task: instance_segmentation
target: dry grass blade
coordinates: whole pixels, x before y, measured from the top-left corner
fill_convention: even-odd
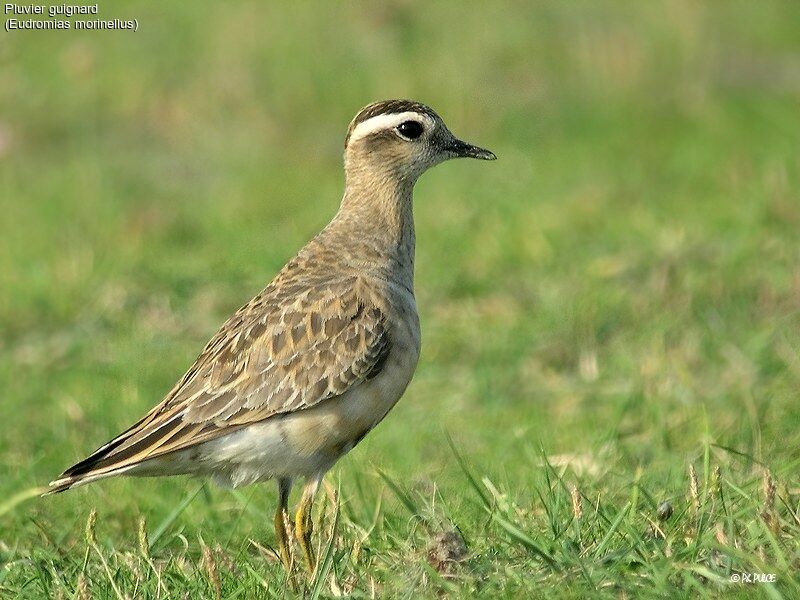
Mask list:
[[[698,511],[700,507],[700,498],[698,477],[694,465],[690,463],[689,468],[689,485],[690,497],[692,501],[692,505],[695,511]]]
[[[331,533],[323,554],[322,561],[318,562],[314,578],[312,582],[309,598],[315,600],[320,597],[325,582],[332,568],[334,556],[336,538],[338,530],[340,517],[340,488],[337,486],[336,500],[334,507],[334,514],[333,523],[331,527]]]
[[[577,486],[573,485],[570,491],[572,506],[572,511],[574,519],[579,520],[583,515],[583,507],[582,498],[578,489]]]
[[[204,569],[213,587],[214,595],[217,600],[220,600],[222,595],[221,586],[216,560],[213,553],[208,545],[200,538],[200,544],[202,551],[201,567]]]

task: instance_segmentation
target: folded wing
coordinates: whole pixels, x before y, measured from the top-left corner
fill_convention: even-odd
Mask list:
[[[305,409],[343,393],[360,382],[375,376],[388,355],[390,344],[385,317],[381,310],[368,300],[357,279],[351,278],[322,285],[307,286],[289,282],[279,286],[271,285],[233,315],[209,342],[193,365],[160,404],[130,428],[69,469],[51,485],[50,493],[61,491],[79,483],[117,473],[149,459],[187,448],[276,415]]]

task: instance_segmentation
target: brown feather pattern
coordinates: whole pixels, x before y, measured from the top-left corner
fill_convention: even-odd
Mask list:
[[[65,472],[63,478],[120,469],[171,452],[184,449],[272,416],[304,409],[341,394],[357,383],[375,375],[388,355],[390,347],[386,318],[381,310],[368,300],[370,294],[362,290],[358,277],[326,280],[318,273],[314,273],[317,285],[310,286],[295,258],[270,285],[229,319],[205,347],[193,365],[161,402],[132,427]]]

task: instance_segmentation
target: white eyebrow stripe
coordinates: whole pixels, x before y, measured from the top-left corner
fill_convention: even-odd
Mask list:
[[[372,117],[360,123],[355,127],[350,136],[350,141],[352,142],[379,131],[392,129],[405,121],[412,120],[422,121],[426,125],[426,129],[432,128],[434,124],[433,118],[425,114],[413,111],[406,111],[408,112],[383,114]]]

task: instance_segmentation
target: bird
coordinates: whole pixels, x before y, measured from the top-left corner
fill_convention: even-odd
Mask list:
[[[361,109],[348,126],[344,148],[345,190],[334,218],[294,256],[262,291],[225,321],[186,372],[160,402],[134,424],[50,482],[44,496],[112,476],[151,476],[184,475],[209,477],[222,486],[235,487],[271,480],[278,482],[278,505],[274,521],[279,556],[287,570],[294,566],[294,537],[310,572],[317,566],[311,541],[313,498],[327,471],[381,421],[403,395],[417,367],[421,344],[420,327],[414,291],[415,231],[413,213],[413,188],[423,171],[452,158],[497,159],[492,152],[456,138],[433,109],[419,101],[394,99],[375,102]],[[293,483],[300,478],[305,483],[293,522],[289,519],[288,502]]]

